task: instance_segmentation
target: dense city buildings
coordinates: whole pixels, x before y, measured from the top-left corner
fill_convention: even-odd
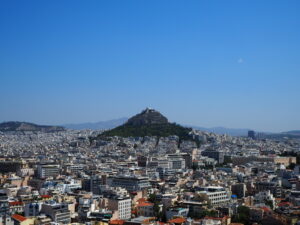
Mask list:
[[[300,167],[299,162],[300,138],[268,139],[229,136],[171,126],[155,112],[155,119],[163,131],[165,124],[170,129],[181,129],[180,137],[175,135],[167,136],[149,136],[135,137],[109,136],[103,137],[103,131],[80,130],[61,130],[52,132],[36,131],[12,131],[0,133],[0,223],[4,225],[23,224],[109,224],[113,225],[152,224],[188,225],[219,224],[299,224],[300,207]],[[145,122],[151,124],[151,118],[148,114],[154,110],[146,109],[147,117],[138,116],[138,125]],[[181,135],[187,130],[192,138]],[[154,133],[157,123],[151,128]]]

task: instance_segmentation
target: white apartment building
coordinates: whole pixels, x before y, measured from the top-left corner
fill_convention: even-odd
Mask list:
[[[197,193],[203,196],[208,200],[211,205],[216,206],[223,205],[229,202],[230,200],[230,193],[225,188],[217,186],[210,186],[206,187],[201,187],[199,192]]]
[[[132,203],[130,198],[128,197],[122,198],[124,197],[117,197],[119,198],[108,199],[108,209],[114,211],[118,211],[119,218],[117,219],[124,219],[124,220],[132,218],[131,217],[131,207]]]

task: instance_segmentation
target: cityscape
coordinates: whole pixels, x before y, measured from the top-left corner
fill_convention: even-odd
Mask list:
[[[300,0],[217,0],[213,1],[195,0],[43,0],[0,0],[0,225],[300,225]]]
[[[249,131],[248,136],[242,137],[216,134],[184,127],[168,122],[167,118],[154,109],[147,108],[140,113],[130,118],[125,124],[110,130],[71,130],[60,127],[52,127],[13,122],[0,124],[0,134],[1,208],[2,224],[156,224],[252,224],[256,223],[269,224],[296,224],[299,218],[300,208],[300,136],[286,137],[268,139],[257,136],[254,131]],[[136,132],[140,132],[140,136],[131,136]]]

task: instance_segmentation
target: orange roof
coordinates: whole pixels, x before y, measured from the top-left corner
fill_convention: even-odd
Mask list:
[[[205,216],[204,219],[218,220],[224,220],[228,218],[228,216],[220,217],[213,217]]]
[[[51,198],[53,196],[49,195],[41,195],[41,198]]]
[[[143,207],[148,206],[152,206],[155,204],[148,202],[142,202],[138,204],[137,207]]]
[[[280,202],[278,205],[279,207],[284,206],[290,206],[293,204],[290,202]]]
[[[12,202],[9,202],[9,205],[12,206],[20,205],[24,205],[24,203],[20,201],[16,201]]]
[[[271,210],[267,207],[259,207],[265,212],[270,212]]]
[[[136,201],[140,203],[142,202],[146,202],[148,200],[145,198],[141,198]]]
[[[26,220],[27,218],[22,216],[18,214],[13,214],[11,217],[16,220],[20,222],[22,222]]]
[[[177,217],[179,218],[172,219],[168,221],[170,223],[181,224],[185,222],[187,220],[184,218]]]
[[[114,225],[123,225],[125,221],[123,220],[111,220],[109,223],[109,224]]]
[[[158,223],[161,225],[165,225],[169,223],[166,223],[158,221]]]

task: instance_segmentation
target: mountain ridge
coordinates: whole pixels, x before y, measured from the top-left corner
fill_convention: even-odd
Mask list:
[[[77,130],[91,129],[92,130],[105,130],[112,129],[124,124],[128,121],[128,117],[124,117],[120,118],[103,121],[95,122],[77,123],[73,123],[60,125],[38,125],[34,123],[21,121],[7,121],[0,123],[0,131],[4,132],[7,131],[14,131],[14,129],[4,129],[2,124],[9,123],[17,123],[32,124],[37,126],[46,127],[54,127],[52,128],[59,127],[58,131],[64,130],[62,128]],[[247,136],[248,130],[252,130],[254,129],[240,128],[230,128],[219,126],[210,128],[192,125],[180,124],[181,126],[185,127],[218,134],[227,134],[233,136]],[[289,130],[291,131],[275,132],[259,132],[269,135],[285,135],[300,136],[300,130]],[[25,131],[29,129],[20,128],[15,131]],[[28,130],[34,130],[33,128]],[[36,129],[39,130],[44,130],[42,129]],[[53,130],[56,131],[56,129]]]
[[[77,129],[81,130],[82,129],[103,130],[112,129],[125,123],[128,119],[128,117],[121,117],[123,118],[109,120],[105,121],[85,123],[71,124],[61,125],[69,129]],[[189,127],[197,130],[209,132],[219,134],[225,134],[233,136],[247,136],[249,130],[254,130],[256,129],[244,128],[230,128],[221,126],[209,127],[204,127],[195,125],[181,124],[179,124],[185,127]],[[299,133],[300,131],[298,130],[292,130],[290,131],[276,132],[272,132],[262,131],[258,133],[273,134],[290,134],[294,135]],[[97,123],[102,124],[98,127]]]
[[[129,117],[122,117],[122,118],[96,122],[77,123],[67,124],[60,125],[68,129],[81,130],[85,129],[98,130],[103,130],[112,129],[123,124],[128,121]],[[183,124],[179,124],[185,127],[188,127],[203,131],[210,132],[218,134],[227,134],[233,136],[247,136],[247,131],[252,129],[242,128],[229,128],[220,126],[216,127],[212,127],[210,128],[192,125]]]
[[[96,130],[101,130],[112,129],[116,127],[125,123],[128,119],[127,117],[121,117],[123,118],[113,119],[104,121],[94,122],[78,123],[63,124],[62,126],[68,129],[81,130],[87,129]]]
[[[15,131],[34,131],[51,132],[64,131],[65,129],[64,127],[58,126],[42,125],[38,125],[33,123],[25,122],[13,121],[10,121],[6,122],[0,123],[0,131],[4,132]]]

